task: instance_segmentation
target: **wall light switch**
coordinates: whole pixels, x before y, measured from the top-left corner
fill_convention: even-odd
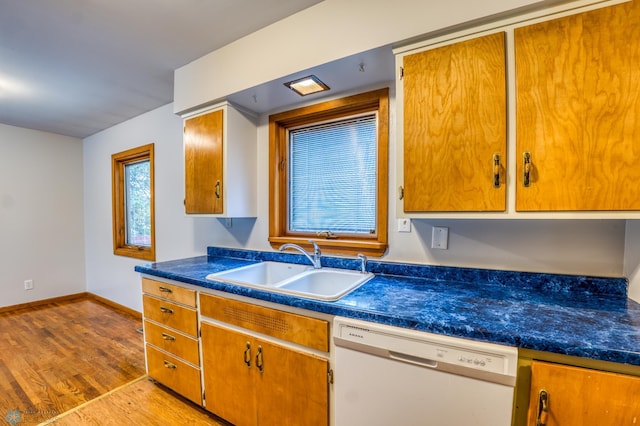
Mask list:
[[[408,218],[399,218],[398,221],[398,232],[410,233],[411,231],[411,220]]]
[[[440,227],[434,226],[432,229],[432,239],[431,248],[437,249],[448,250],[448,227]]]

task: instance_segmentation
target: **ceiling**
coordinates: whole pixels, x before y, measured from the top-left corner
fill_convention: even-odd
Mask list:
[[[0,0],[0,123],[82,138],[171,102],[173,98],[173,70],[231,42],[321,1],[316,0],[29,0]]]

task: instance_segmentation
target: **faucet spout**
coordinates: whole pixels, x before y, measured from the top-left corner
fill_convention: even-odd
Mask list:
[[[283,244],[279,249],[281,252],[289,248],[294,249],[298,251],[305,256],[306,256],[313,266],[314,269],[321,269],[321,251],[318,245],[313,241],[309,240],[313,247],[313,252],[309,253],[300,246],[296,244],[290,243]]]

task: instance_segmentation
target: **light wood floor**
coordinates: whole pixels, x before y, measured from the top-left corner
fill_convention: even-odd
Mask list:
[[[66,426],[89,425],[104,426],[138,425],[153,426],[182,425],[227,425],[201,408],[197,407],[190,402],[176,395],[160,385],[156,385],[148,378],[144,377],[136,381],[75,409],[61,415],[44,423],[47,425]]]
[[[31,425],[52,421],[56,424],[90,425],[127,424],[151,425],[186,424],[219,424],[202,409],[177,397],[165,389],[149,381],[145,375],[143,336],[138,330],[141,326],[141,320],[91,299],[84,298],[0,313],[0,424]],[[174,418],[185,419],[194,416],[194,422],[170,421]]]

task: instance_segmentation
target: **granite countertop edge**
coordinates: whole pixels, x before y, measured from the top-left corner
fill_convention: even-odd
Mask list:
[[[548,352],[640,366],[640,305],[627,298],[628,282],[623,278],[595,277],[461,268],[374,261],[367,262],[367,270],[376,274],[374,278],[337,301],[331,302],[310,299],[207,280],[209,274],[266,260],[299,263],[309,262],[303,256],[295,254],[209,247],[205,256],[139,265],[134,268],[137,272],[219,291],[317,312],[428,332]],[[323,257],[323,266],[347,269],[359,269],[359,259]]]

